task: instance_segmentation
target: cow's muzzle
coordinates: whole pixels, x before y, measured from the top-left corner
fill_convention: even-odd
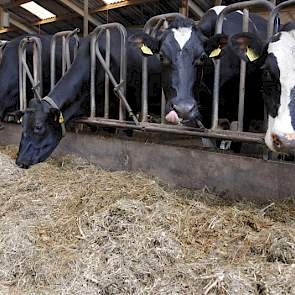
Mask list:
[[[294,152],[295,150],[295,133],[289,133],[283,134],[272,133],[271,138],[272,136],[272,141],[273,147],[275,151],[283,153],[287,153]]]

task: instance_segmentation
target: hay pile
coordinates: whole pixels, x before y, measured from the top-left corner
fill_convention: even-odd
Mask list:
[[[1,172],[0,187],[0,294],[176,294],[295,294],[295,201],[267,204],[227,201],[212,195],[205,190],[192,192],[187,190],[171,191],[157,181],[140,174],[122,172],[110,173],[93,166],[81,159],[69,156],[59,160],[51,160],[26,170],[19,170],[6,154],[15,155],[15,148],[2,148],[0,155]]]

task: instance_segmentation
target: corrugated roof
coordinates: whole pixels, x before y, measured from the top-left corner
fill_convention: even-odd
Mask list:
[[[120,6],[126,2],[128,5],[115,8],[107,11],[106,6],[102,0],[89,0],[89,9],[91,17],[95,18],[99,22],[103,23],[114,22],[119,22],[126,26],[143,26],[148,19],[153,16],[165,13],[178,12],[182,1],[180,0],[137,0],[121,1]],[[66,30],[73,29],[77,27],[83,32],[83,17],[63,3],[70,2],[83,11],[84,0],[34,0],[39,4],[49,10],[57,16],[57,21],[48,23],[41,22],[38,18],[18,5],[28,1],[22,0],[13,0],[3,6],[6,11],[10,13],[13,18],[38,32],[52,34],[62,30]],[[13,26],[12,26],[4,33],[0,34],[0,39],[11,39],[18,35],[23,34],[23,31]],[[204,12],[214,5],[215,0],[191,0],[191,2]],[[198,13],[191,9],[189,14],[193,19],[198,19]],[[228,4],[238,1],[228,0],[223,0],[223,4]],[[93,30],[95,26],[89,22],[89,33]],[[115,7],[113,5],[107,7]],[[133,5],[129,4],[136,3]]]

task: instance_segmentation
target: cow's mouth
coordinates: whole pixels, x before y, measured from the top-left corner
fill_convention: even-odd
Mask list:
[[[272,133],[271,136],[272,142],[272,146],[271,148],[275,151],[281,153],[287,153],[294,152],[295,148],[295,133],[291,133],[279,134]]]
[[[171,110],[166,116],[165,118],[167,122],[176,125],[187,125],[191,126],[198,127],[201,129],[206,129],[201,121],[201,120],[194,118],[196,119],[186,119],[180,118],[176,111],[175,110]]]

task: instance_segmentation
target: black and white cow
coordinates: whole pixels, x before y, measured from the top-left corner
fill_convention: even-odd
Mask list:
[[[134,34],[129,38],[130,42],[128,49],[128,85],[133,85],[132,76],[140,76],[141,53],[147,55],[155,55],[149,58],[150,64],[161,70],[162,83],[167,101],[166,110],[166,120],[171,123],[190,122],[200,119],[201,115],[198,106],[198,99],[194,94],[194,87],[197,80],[197,67],[205,61],[213,50],[225,45],[224,35],[210,38],[210,31],[215,25],[217,15],[221,8],[215,8],[208,13],[198,27],[192,20],[182,17],[176,18],[160,37],[154,38],[142,32]],[[64,77],[48,95],[56,104],[57,108],[51,105],[46,101],[39,102],[34,100],[30,103],[29,108],[25,113],[23,120],[23,131],[17,161],[18,165],[26,167],[45,160],[55,148],[61,139],[61,131],[58,120],[59,114],[63,113],[66,122],[74,117],[90,114],[86,110],[89,105],[89,91],[81,91],[85,85],[89,88],[89,75],[90,61],[88,40],[80,49],[77,58],[69,71]],[[221,58],[225,63],[225,71],[223,76],[229,80],[239,74],[239,58],[223,49]],[[225,26],[229,31],[229,36],[242,30],[242,15],[238,12],[228,16],[225,22]],[[115,73],[119,63],[119,48],[118,44],[119,38],[112,38],[111,51],[112,65]],[[104,72],[101,67],[97,67],[98,72],[96,76],[97,96],[102,96],[103,90]],[[256,17],[252,16],[249,31],[258,31],[255,21]],[[156,54],[160,55],[161,67],[157,59]],[[104,42],[100,42],[102,52]],[[130,99],[130,90],[126,95]],[[261,19],[258,17],[258,23],[262,23]],[[135,99],[140,96],[135,95]]]
[[[249,33],[242,33],[231,37],[230,44],[235,53],[241,58],[254,66],[260,71],[262,85],[262,92],[265,105],[268,112],[268,126],[265,138],[266,145],[273,151],[280,152],[289,152],[295,149],[295,23],[289,23],[277,34],[268,42],[262,39],[257,35]],[[247,48],[252,48],[257,56],[257,60],[250,62],[246,54]]]
[[[19,109],[19,83],[18,74],[19,70],[18,53],[18,48],[20,43],[23,38],[31,36],[32,35],[23,35],[18,37],[7,43],[3,51],[2,60],[0,66],[0,120],[2,121],[8,113],[13,112]],[[43,88],[43,93],[46,94],[50,91],[50,47],[52,36],[50,35],[33,35],[41,39],[42,46],[42,66]],[[61,76],[61,60],[62,54],[61,43],[59,39],[56,48],[56,77],[58,80]],[[32,68],[32,46],[29,46],[27,50],[27,61],[30,68]],[[31,85],[27,85],[28,98],[32,97]],[[74,43],[70,41],[70,46],[71,54],[73,54],[73,47]]]

